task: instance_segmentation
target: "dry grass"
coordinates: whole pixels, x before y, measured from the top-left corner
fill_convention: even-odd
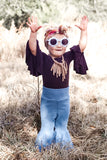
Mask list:
[[[70,87],[71,107],[71,111],[68,126],[68,128],[71,134],[75,149],[71,151],[64,150],[64,148],[60,149],[58,145],[52,146],[50,150],[46,150],[39,153],[34,146],[34,144],[37,133],[40,129],[40,123],[39,102],[42,88],[42,84],[41,77],[39,79],[39,89],[38,86],[38,79],[30,75],[26,65],[24,61],[25,48],[26,42],[29,36],[29,29],[21,29],[18,33],[13,25],[10,31],[7,30],[0,25],[0,45],[1,43],[0,52],[0,159],[3,160],[60,160],[107,160],[107,70],[106,72],[107,66],[106,60],[107,54],[107,24],[95,23],[90,22],[88,30],[88,44],[85,52],[87,61],[89,68],[88,74],[85,76],[75,74],[72,70],[72,66],[71,64]],[[70,37],[75,37],[71,41],[72,45],[78,43],[79,35],[79,31],[76,29],[74,27]],[[41,39],[41,33],[39,33],[38,38]],[[43,32],[42,28],[40,32]]]

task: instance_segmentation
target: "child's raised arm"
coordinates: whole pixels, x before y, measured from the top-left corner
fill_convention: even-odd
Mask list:
[[[80,39],[79,44],[81,51],[82,53],[86,47],[87,43],[87,32],[88,20],[86,16],[85,16],[83,17],[82,18],[80,25],[81,26],[75,25],[75,26],[79,28],[81,31]]]
[[[42,26],[38,26],[37,22],[37,18],[34,18],[32,15],[31,19],[29,16],[28,21],[27,23],[26,21],[26,23],[31,30],[29,41],[29,46],[31,50],[32,54],[36,56],[36,52],[37,42],[36,43],[37,36],[37,32],[41,27]]]

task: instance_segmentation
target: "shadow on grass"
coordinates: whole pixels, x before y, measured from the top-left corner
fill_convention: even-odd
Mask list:
[[[33,160],[39,160],[42,158],[43,160],[47,159],[48,160],[94,160],[100,157],[99,155],[98,157],[95,155],[98,151],[100,156],[101,153],[105,156],[106,151],[105,150],[101,151],[101,146],[98,147],[99,143],[99,141],[102,145],[103,150],[105,147],[105,143],[104,143],[106,138],[104,136],[105,130],[101,128],[101,129],[92,128],[91,132],[89,134],[85,132],[84,128],[83,123],[86,119],[85,115],[82,119],[82,113],[79,113],[79,116],[73,106],[71,106],[71,113],[69,118],[68,127],[68,128],[70,132],[73,137],[72,138],[75,148],[74,150],[69,152],[62,149],[62,150],[58,149],[58,147],[54,147],[49,150],[43,151],[42,153],[38,153],[34,145],[37,133],[40,131],[41,124],[40,117],[40,109],[39,111],[40,106],[36,104],[26,105],[28,104],[26,104],[22,107],[9,106],[8,108],[1,109],[0,116],[0,127],[1,125],[0,134],[0,139],[3,145],[11,149],[12,150],[11,155],[9,160],[31,160],[31,157],[35,157],[37,158]],[[8,160],[5,157],[4,160]],[[96,138],[97,135],[97,140]],[[5,150],[4,153],[6,152]]]
[[[0,140],[3,146],[9,147],[11,151],[12,149],[12,154],[15,159],[11,157],[12,159],[10,160],[18,160],[20,159],[25,160],[24,156],[23,158],[20,158],[20,156],[22,157],[23,153],[28,150],[33,150],[32,148],[34,148],[34,154],[36,151],[35,147],[34,145],[37,133],[39,132],[41,125],[40,117],[40,113],[38,109],[39,107],[37,104],[31,104],[30,106],[26,105],[22,107],[19,108],[14,106],[9,106],[8,108],[0,109]],[[4,155],[6,152],[6,150],[4,150]],[[6,159],[4,158],[4,160],[8,160]],[[26,160],[28,159],[27,157]],[[37,111],[38,110],[38,113]]]

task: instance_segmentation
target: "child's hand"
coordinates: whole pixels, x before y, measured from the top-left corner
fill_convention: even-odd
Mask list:
[[[26,21],[26,23],[31,30],[31,32],[35,33],[43,26],[38,26],[37,22],[37,18],[34,18],[32,15],[31,19],[29,16],[28,21],[27,23]]]
[[[84,18],[83,16],[80,24],[80,26],[76,25],[74,26],[78,27],[81,31],[83,31],[87,30],[88,23],[88,19],[85,15]]]

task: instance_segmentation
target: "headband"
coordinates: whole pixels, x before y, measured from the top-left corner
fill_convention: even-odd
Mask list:
[[[58,33],[58,31],[56,30],[48,30],[45,34],[45,38],[49,36],[50,35]]]

